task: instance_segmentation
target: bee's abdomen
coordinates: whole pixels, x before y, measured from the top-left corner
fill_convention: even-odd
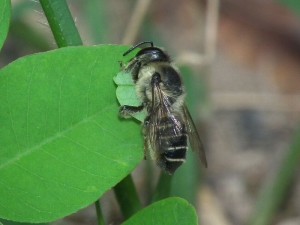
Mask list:
[[[159,152],[160,152],[161,159],[164,165],[162,165],[166,171],[172,174],[173,174],[176,169],[184,162],[186,158],[187,144],[187,133],[186,133],[184,124],[180,124],[180,130],[176,130],[176,133],[174,130],[174,122],[169,120],[165,120],[160,123],[159,132],[160,130],[160,140],[161,140]]]
[[[167,161],[185,161],[185,155],[187,148],[187,138],[186,134],[183,133],[176,136],[174,136],[166,137],[162,146],[162,150]]]

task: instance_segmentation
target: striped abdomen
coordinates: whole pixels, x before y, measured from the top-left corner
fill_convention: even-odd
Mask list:
[[[159,147],[158,151],[160,155],[160,163],[159,161],[160,166],[168,172],[168,173],[173,174],[178,167],[185,161],[187,148],[187,135],[186,131],[185,126],[180,120],[175,117],[177,124],[174,123],[174,119],[168,118],[162,118],[158,126],[158,130],[159,132],[158,136],[159,142]]]

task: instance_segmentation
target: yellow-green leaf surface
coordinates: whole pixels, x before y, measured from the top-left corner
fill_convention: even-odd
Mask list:
[[[143,103],[140,100],[137,96],[134,82],[130,73],[127,73],[123,71],[121,71],[114,77],[114,81],[118,87],[117,86],[116,95],[120,105],[139,106]],[[137,113],[133,115],[134,118],[141,122],[143,122],[146,116],[146,111],[144,110],[142,111]]]
[[[10,0],[1,0],[0,3],[0,49],[1,49],[5,40],[6,39],[9,27],[10,20],[11,14],[11,5]]]
[[[171,198],[165,199],[152,204],[144,209],[140,211],[126,221],[123,225],[156,225],[160,224],[167,225],[198,225],[198,220],[197,215],[194,207],[185,200],[177,197],[173,197]]]
[[[24,222],[43,222],[52,221],[65,216],[89,205],[133,170],[142,158],[143,152],[140,126],[131,121],[118,119],[119,106],[116,99],[115,92],[116,88],[113,79],[120,69],[118,61],[122,60],[122,53],[128,48],[123,46],[95,46],[93,47],[69,47],[22,58],[7,66],[0,71],[0,167],[0,218]]]

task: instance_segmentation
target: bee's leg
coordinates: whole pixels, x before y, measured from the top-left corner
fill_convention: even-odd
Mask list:
[[[137,113],[143,110],[144,109],[144,105],[138,106],[132,106],[124,105],[120,107],[119,113],[121,117],[125,118],[129,118],[136,113]]]

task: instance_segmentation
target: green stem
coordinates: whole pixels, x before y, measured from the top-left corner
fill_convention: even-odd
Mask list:
[[[163,172],[161,172],[157,186],[155,192],[154,191],[152,202],[155,202],[161,200],[170,196],[171,186],[173,176],[165,173]]]
[[[55,39],[58,46],[59,47],[73,46],[82,45],[82,41],[79,34],[72,17],[67,4],[65,0],[40,0],[40,3],[46,16],[51,29]]]
[[[277,210],[287,194],[288,189],[292,182],[293,177],[296,171],[299,167],[300,157],[300,129],[296,133],[295,138],[282,164],[277,173],[277,175],[273,181],[266,186],[261,195],[257,203],[255,211],[252,220],[250,224],[253,225],[266,225],[271,223],[272,217]]]
[[[124,217],[126,219],[128,218],[141,209],[141,204],[138,197],[131,175],[129,175],[126,177],[114,187],[114,191],[119,204]]]
[[[105,225],[104,219],[103,216],[101,209],[100,202],[98,199],[95,203],[96,212],[97,216],[97,224],[100,225]]]

